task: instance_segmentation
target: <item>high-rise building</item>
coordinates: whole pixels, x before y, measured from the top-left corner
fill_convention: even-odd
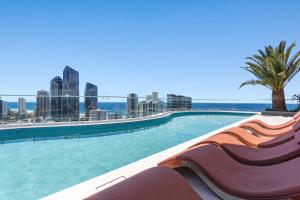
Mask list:
[[[50,95],[51,97],[50,102],[50,109],[51,119],[55,121],[61,121],[62,119],[62,86],[63,82],[61,78],[62,77],[57,76],[51,80],[50,85]]]
[[[3,100],[1,98],[0,100],[0,120],[2,120],[2,112],[3,108],[2,104]]]
[[[50,101],[49,92],[44,90],[40,90],[37,92],[36,103],[36,117],[39,119],[44,121],[45,120],[49,117],[50,113]]]
[[[167,106],[168,110],[176,110],[177,108],[177,96],[174,94],[167,94]]]
[[[178,95],[177,98],[177,109],[182,110],[190,110],[192,105],[192,99],[189,97],[184,96],[180,95]]]
[[[2,108],[3,108],[2,112],[2,116],[5,120],[7,118],[8,112],[8,108],[7,103],[8,102],[4,101],[2,103]]]
[[[137,117],[138,115],[138,98],[137,94],[134,93],[130,93],[127,97],[127,111],[128,117]]]
[[[86,83],[84,95],[84,99],[85,117],[89,121],[91,114],[92,109],[93,111],[97,110],[98,100],[98,89],[96,85],[90,83]]]
[[[149,100],[148,102],[147,100],[147,115],[152,115],[156,112],[155,103],[153,100]]]
[[[62,116],[64,119],[73,120],[79,120],[79,73],[75,70],[68,66],[66,66],[63,72],[63,77],[62,96],[63,94],[62,103]]]
[[[154,101],[158,101],[159,100],[158,96],[158,92],[152,92],[152,100]]]
[[[146,95],[146,101],[150,101],[150,100],[154,101],[158,101],[159,100],[158,96],[158,92],[152,92],[152,94],[150,95]]]
[[[152,100],[152,95],[146,95],[146,101],[148,101]]]
[[[174,110],[172,111],[179,110],[191,110],[192,106],[192,99],[193,98],[180,95],[168,94],[167,97],[167,106],[168,110]]]
[[[146,96],[147,110],[147,115],[152,115],[158,113],[163,112],[164,108],[164,104],[162,100],[158,98],[158,92],[152,92],[152,95],[148,95]]]
[[[18,110],[19,118],[23,118],[22,119],[26,117],[27,113],[26,105],[26,101],[25,99],[20,97],[18,100]]]
[[[146,101],[142,101],[138,103],[138,113],[139,117],[144,117],[148,115],[148,105]]]
[[[156,100],[158,101],[154,101],[155,112],[158,113],[160,113],[164,111],[164,102],[160,99]]]
[[[7,117],[8,110],[7,106],[7,102],[2,100],[1,98],[0,101],[0,120],[5,120]]]

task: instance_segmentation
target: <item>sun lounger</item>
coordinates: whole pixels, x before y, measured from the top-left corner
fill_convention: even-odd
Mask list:
[[[207,144],[202,146],[199,148],[194,148],[177,156],[171,163],[170,167],[187,167],[191,169],[219,196],[223,199],[279,199],[298,198],[300,195],[300,175],[299,171],[300,165],[300,158],[296,158],[283,163],[269,166],[252,166],[243,164],[233,159],[224,151],[220,148],[214,145]],[[162,165],[169,166],[166,162]],[[177,166],[173,165],[177,162]]]
[[[257,119],[246,122],[247,123],[252,123],[257,124],[264,128],[273,130],[282,129],[290,126],[296,123],[296,121],[299,121],[300,119],[300,111],[298,112],[294,115],[292,119],[282,124],[278,125],[271,125],[264,122],[260,120],[257,120]]]
[[[274,146],[282,144],[291,140],[295,137],[294,134],[294,132],[290,132],[279,136],[267,137],[251,133],[240,127],[232,127],[234,128],[230,128],[222,132],[222,134],[227,134],[231,135],[235,137],[241,141],[249,146],[256,147],[267,148],[274,147]]]
[[[287,143],[288,142],[295,139],[295,136],[292,134],[286,134],[276,137],[270,138],[272,137],[262,137],[256,136],[240,127],[233,127],[222,132],[218,134],[212,136],[208,138],[189,147],[186,151],[190,149],[206,143],[215,145],[220,146],[220,144],[228,144],[240,146],[246,146],[254,148],[270,148]],[[277,153],[279,154],[269,155],[269,157],[265,157],[266,163],[267,164],[273,163],[275,158],[278,157],[278,160],[285,160],[284,155]],[[291,158],[294,154],[296,155],[298,151],[298,147],[294,145],[294,150],[290,152],[290,154],[286,156]],[[161,164],[165,163],[165,162],[174,161],[174,157],[180,154],[178,154],[160,163]],[[239,157],[238,153],[235,157]],[[250,163],[250,157],[248,161]],[[258,160],[262,158],[257,158]],[[252,159],[256,160],[253,157]],[[175,161],[175,165],[177,164]],[[260,164],[262,163],[257,163]]]
[[[252,122],[242,124],[239,126],[247,130],[249,130],[259,135],[268,136],[266,137],[273,136],[278,136],[283,134],[287,134],[292,132],[292,133],[299,130],[300,128],[300,120],[294,124],[290,126],[283,128],[284,129],[271,130],[267,128],[265,128],[255,123],[250,123]]]
[[[185,180],[181,175],[174,170],[166,167],[154,167],[140,173],[128,179],[99,192],[92,196],[86,199],[89,200],[201,200],[201,198],[191,187]]]
[[[216,145],[220,147],[225,151],[233,158],[238,161],[250,165],[270,165],[286,161],[300,155],[300,149],[299,140],[293,139],[285,143],[269,148],[256,148],[250,147],[243,143],[235,137],[231,135],[223,134],[218,134],[191,147],[188,149],[197,148],[204,144],[212,144]]]

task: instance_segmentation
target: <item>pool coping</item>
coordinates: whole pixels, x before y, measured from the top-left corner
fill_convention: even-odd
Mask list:
[[[259,113],[253,112],[229,111],[221,111],[228,113],[251,113],[256,115],[251,116],[237,122],[228,125],[208,133],[165,150],[154,154],[144,158],[111,171],[106,173],[83,182],[54,193],[42,198],[42,200],[55,200],[72,199],[77,200],[86,198],[117,183],[138,173],[152,167],[157,166],[158,163],[176,154],[181,152],[190,146],[211,136],[217,133],[225,130],[231,127],[233,127],[250,120],[259,118],[261,116]],[[220,111],[210,111],[213,112],[222,112]],[[203,112],[208,112],[207,110]]]

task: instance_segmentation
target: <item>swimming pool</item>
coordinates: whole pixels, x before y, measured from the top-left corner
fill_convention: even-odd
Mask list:
[[[80,126],[76,128],[72,127],[36,128],[12,130],[5,131],[1,140],[3,143],[5,137],[9,143],[0,144],[0,199],[37,199],[73,185],[110,171],[181,143],[245,118],[250,114],[224,113],[200,113],[192,113],[176,114],[156,120],[144,121],[144,122],[104,126]],[[38,140],[29,138],[36,138],[36,132],[44,133],[43,137],[38,137]],[[52,132],[55,137],[50,137]],[[8,138],[10,132],[12,137]],[[59,138],[70,138],[68,139],[57,139]],[[23,142],[12,142],[14,140]],[[0,130],[0,139],[2,134]]]

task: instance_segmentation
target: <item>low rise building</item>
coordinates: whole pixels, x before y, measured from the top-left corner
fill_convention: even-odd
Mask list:
[[[113,113],[108,115],[108,119],[112,120],[115,119],[123,119],[124,115],[120,113]]]
[[[107,120],[107,112],[106,110],[102,110],[96,109],[98,110],[91,110],[89,114],[89,121],[94,121],[103,120]]]

